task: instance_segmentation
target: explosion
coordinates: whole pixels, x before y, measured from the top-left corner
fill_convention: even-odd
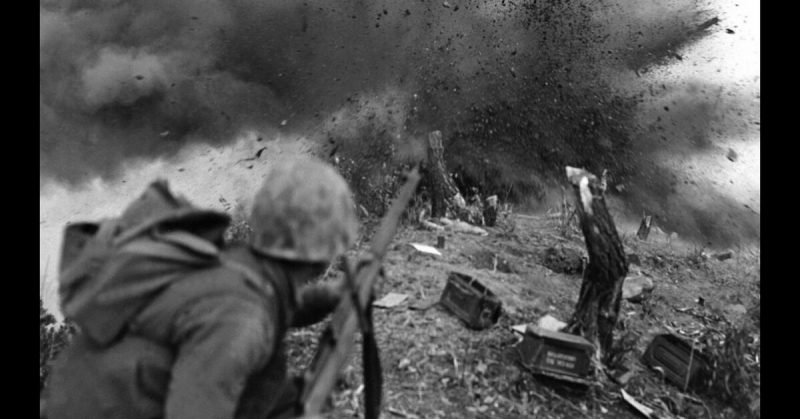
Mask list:
[[[611,172],[611,198],[617,200],[621,217],[636,222],[643,211],[653,215],[663,228],[689,238],[721,244],[758,239],[760,232],[759,125],[758,42],[749,44],[744,60],[756,58],[755,71],[740,65],[713,72],[736,59],[726,47],[757,21],[758,6],[740,10],[731,5],[699,0],[644,1],[466,0],[371,1],[145,0],[40,1],[40,159],[42,212],[49,234],[57,236],[68,217],[88,218],[96,214],[79,209],[56,216],[45,208],[61,208],[105,194],[122,198],[149,180],[134,169],[170,178],[195,193],[198,204],[219,205],[219,189],[192,187],[229,174],[237,178],[237,191],[257,187],[259,165],[249,169],[238,161],[270,143],[264,162],[288,148],[351,156],[367,142],[387,143],[403,158],[425,155],[420,141],[430,130],[442,130],[449,167],[485,192],[536,210],[559,198],[564,165]],[[395,161],[363,162],[377,172],[390,170]],[[730,147],[740,152],[737,163],[724,158]],[[208,153],[220,153],[211,166]]]

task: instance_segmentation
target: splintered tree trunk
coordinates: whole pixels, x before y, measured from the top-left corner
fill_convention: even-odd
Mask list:
[[[464,215],[467,211],[465,202],[448,173],[444,162],[442,136],[441,132],[437,130],[428,134],[428,183],[431,189],[432,217],[435,218],[446,217],[448,210],[454,214],[457,218],[463,219]]]
[[[598,359],[602,360],[609,351],[613,342],[613,331],[617,322],[622,298],[622,286],[627,273],[627,266],[624,250],[613,221],[607,209],[604,198],[605,189],[602,181],[590,173],[581,169],[567,167],[567,175],[578,199],[577,210],[589,257],[588,267],[584,271],[583,280],[576,309],[566,331],[575,334],[580,335],[595,343],[598,350]]]
[[[647,240],[648,237],[651,230],[651,222],[652,218],[648,215],[644,215],[639,228],[637,232],[637,237],[641,240]]]
[[[484,219],[485,225],[491,227],[496,225],[498,212],[498,198],[495,194],[486,199],[486,201],[483,212]]]

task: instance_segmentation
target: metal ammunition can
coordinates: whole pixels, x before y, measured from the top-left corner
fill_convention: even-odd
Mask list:
[[[469,275],[450,271],[447,282],[440,299],[440,304],[466,323],[468,327],[478,330],[488,328],[497,322],[501,313],[501,302],[490,290]]]
[[[522,363],[534,373],[558,379],[581,384],[590,384],[590,376],[592,375],[591,360],[595,350],[594,345],[583,337],[570,334],[552,331],[528,324],[524,337],[517,347]]]
[[[708,359],[690,344],[678,336],[671,334],[662,334],[656,336],[648,347],[643,358],[643,362],[652,368],[659,368],[663,370],[666,380],[681,388],[688,384],[689,387],[696,387],[702,383],[710,371]]]

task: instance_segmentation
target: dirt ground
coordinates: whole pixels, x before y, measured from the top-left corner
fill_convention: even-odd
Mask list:
[[[389,292],[408,294],[406,302],[390,309],[375,308],[374,317],[384,376],[382,418],[568,418],[579,417],[606,418],[635,418],[640,417],[621,397],[620,388],[655,411],[659,417],[740,417],[732,409],[706,396],[686,393],[667,383],[640,361],[653,335],[670,331],[690,339],[718,325],[739,321],[760,298],[760,249],[733,248],[733,257],[722,261],[713,256],[717,253],[655,238],[645,243],[629,235],[621,236],[627,253],[639,256],[642,272],[653,279],[656,287],[644,305],[623,301],[617,334],[635,342],[635,348],[627,354],[623,366],[631,372],[624,386],[608,378],[589,388],[579,388],[533,375],[520,364],[514,346],[519,340],[509,326],[535,322],[546,313],[567,322],[578,298],[582,275],[556,273],[541,265],[546,248],[561,246],[585,252],[582,235],[576,230],[565,237],[559,234],[558,216],[511,215],[501,227],[488,228],[489,236],[444,232],[446,243],[440,258],[416,252],[408,243],[436,245],[438,233],[409,227],[399,231],[385,261],[386,279],[378,289],[377,299]],[[418,310],[439,300],[450,270],[469,274],[491,289],[502,301],[503,312],[497,324],[484,331],[472,331],[438,304]],[[360,350],[352,355],[334,396],[334,407],[328,418],[363,417],[363,393]],[[293,331],[289,337],[290,356],[296,369],[304,368],[311,359],[322,324],[311,328]]]

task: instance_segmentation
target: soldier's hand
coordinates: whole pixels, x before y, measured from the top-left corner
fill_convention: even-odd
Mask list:
[[[348,284],[346,279],[343,275],[327,280],[327,287],[329,291],[337,300],[342,298],[343,294],[344,296],[346,292],[349,292]]]
[[[356,273],[361,269],[367,266],[371,263],[375,261],[376,259],[375,255],[371,252],[366,252],[360,256],[356,268]]]

